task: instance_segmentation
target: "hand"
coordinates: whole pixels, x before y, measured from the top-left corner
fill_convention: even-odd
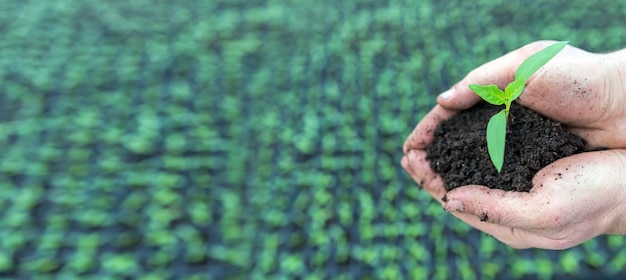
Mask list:
[[[626,187],[626,165],[626,151],[622,150],[583,153],[562,159],[539,171],[533,180],[533,189],[528,193],[506,192],[481,186],[465,186],[446,193],[441,177],[432,171],[427,160],[425,149],[433,140],[432,133],[441,120],[449,118],[459,110],[466,109],[480,101],[479,97],[469,90],[468,84],[495,84],[502,88],[513,80],[515,71],[525,58],[546,46],[549,42],[535,42],[484,65],[469,73],[464,79],[438,98],[438,105],[418,124],[403,146],[404,156],[402,164],[412,178],[435,198],[440,200],[445,194],[447,201],[443,206],[454,215],[469,224],[492,235],[506,244],[518,248],[537,247],[551,249],[562,249],[574,246],[603,233],[626,233],[624,192]],[[593,54],[568,46],[530,79],[524,92],[518,102],[562,123],[587,140],[589,148],[597,147],[626,148],[626,115],[623,104],[625,99],[623,82],[626,72],[626,62],[623,52],[608,54]]]

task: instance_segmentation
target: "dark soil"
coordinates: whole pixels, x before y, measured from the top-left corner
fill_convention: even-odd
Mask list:
[[[450,119],[441,123],[434,133],[435,139],[427,149],[427,155],[432,169],[443,177],[445,187],[448,191],[460,186],[474,184],[511,191],[529,191],[532,187],[532,179],[538,170],[559,159],[583,151],[585,142],[582,138],[564,129],[560,124],[550,120],[523,106],[513,103],[511,108],[506,143],[504,164],[500,175],[491,162],[488,154],[485,133],[486,127],[490,117],[503,108],[485,103],[481,103],[456,115]]]

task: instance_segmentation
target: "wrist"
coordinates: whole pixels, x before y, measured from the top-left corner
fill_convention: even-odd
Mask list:
[[[623,96],[626,96],[626,88],[623,86],[626,85],[626,47],[624,49],[607,54],[609,57],[609,61],[612,61],[614,63],[618,80],[616,84],[618,88],[615,89]]]
[[[614,150],[617,155],[616,166],[619,169],[613,169],[619,172],[614,174],[614,183],[611,187],[615,188],[615,198],[612,216],[613,217],[612,221],[608,223],[606,234],[617,234],[626,235],[626,164],[626,150]]]
[[[606,147],[615,148],[626,148],[626,117],[626,48],[621,50],[606,54],[606,60],[602,63],[608,67],[604,67],[604,91],[607,96],[605,99],[611,104],[609,106],[614,113],[611,113],[612,117],[610,117],[612,124],[607,123],[607,129],[609,127],[616,141],[613,143],[607,143]]]

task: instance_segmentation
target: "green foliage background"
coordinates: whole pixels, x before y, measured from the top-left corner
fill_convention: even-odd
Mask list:
[[[625,4],[614,1],[481,1],[335,0],[94,1],[4,1],[0,5],[0,277],[55,276],[60,279],[226,279],[356,278],[473,279],[477,278],[618,276],[626,262],[624,236],[600,237],[565,251],[513,250],[456,220],[413,183],[400,167],[401,145],[413,127],[434,103],[434,97],[476,66],[536,39],[570,40],[571,44],[594,52],[623,48]]]

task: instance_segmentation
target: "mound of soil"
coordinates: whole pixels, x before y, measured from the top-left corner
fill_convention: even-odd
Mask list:
[[[565,130],[560,124],[546,118],[531,110],[516,103],[512,104],[509,119],[505,151],[505,159],[501,173],[497,172],[488,155],[485,132],[489,118],[503,108],[485,103],[481,103],[456,115],[440,124],[434,133],[435,139],[427,148],[427,154],[432,170],[440,174],[444,180],[444,186],[448,191],[460,186],[474,184],[510,191],[529,191],[532,187],[532,179],[536,172],[547,165],[561,158],[584,151],[585,140],[574,134]]]

